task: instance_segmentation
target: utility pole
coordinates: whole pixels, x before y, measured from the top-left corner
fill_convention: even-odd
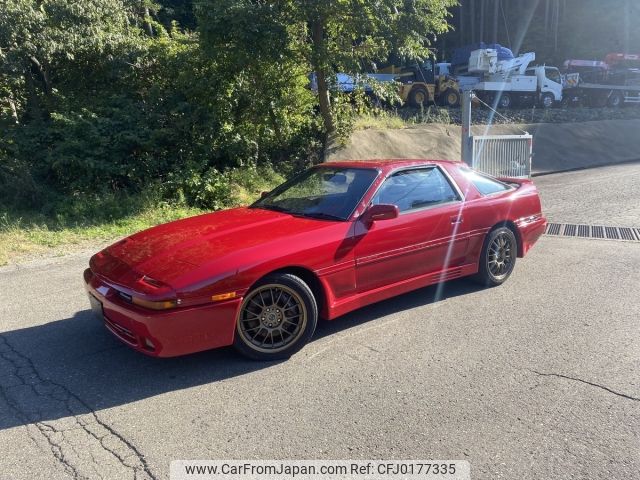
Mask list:
[[[471,129],[471,103],[473,96],[472,90],[465,89],[462,93],[462,109],[461,113],[462,117],[461,142],[461,161],[473,168],[473,155]]]

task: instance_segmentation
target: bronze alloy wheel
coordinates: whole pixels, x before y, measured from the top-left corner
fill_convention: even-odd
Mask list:
[[[513,267],[513,261],[515,249],[512,243],[512,236],[510,236],[506,233],[501,233],[496,235],[489,246],[487,258],[487,267],[490,273],[498,280],[509,274]]]
[[[293,289],[281,284],[269,283],[256,288],[245,298],[240,311],[237,327],[237,331],[246,346],[260,353],[279,353],[295,343],[305,331],[308,318],[308,312],[304,301],[300,295]]]
[[[518,252],[518,245],[515,232],[506,226],[495,228],[488,233],[485,239],[478,267],[478,272],[475,276],[476,281],[485,286],[491,287],[499,285],[505,282],[509,277],[514,269]]]

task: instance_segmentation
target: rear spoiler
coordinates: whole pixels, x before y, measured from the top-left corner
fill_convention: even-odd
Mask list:
[[[533,183],[531,179],[525,178],[503,177],[495,177],[498,181],[515,186],[517,185],[516,189],[517,188],[519,188],[525,185],[532,185]]]

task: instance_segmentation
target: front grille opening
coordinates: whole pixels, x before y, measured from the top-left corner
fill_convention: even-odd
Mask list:
[[[135,335],[132,331],[126,328],[111,320],[105,316],[104,319],[107,326],[114,334],[126,342],[134,346],[138,345],[137,337]]]
[[[132,296],[120,291],[118,291],[118,296],[125,301],[129,303],[132,303]]]

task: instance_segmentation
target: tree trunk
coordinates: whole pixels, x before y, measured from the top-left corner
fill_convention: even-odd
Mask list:
[[[27,69],[24,74],[26,90],[26,115],[29,120],[41,120],[43,117],[42,110],[32,75],[30,69]]]
[[[501,0],[494,0],[493,26],[493,43],[498,43],[498,17],[500,12],[499,11],[499,1]]]
[[[471,43],[475,43],[476,41],[476,17],[475,12],[476,14],[475,6],[475,2],[476,1],[472,0],[470,2],[470,17]]]
[[[630,41],[630,28],[631,6],[631,0],[626,0],[624,7],[624,16],[623,20],[624,24],[624,28],[623,35],[624,35],[623,42],[624,53],[626,54],[633,53],[629,47]]]
[[[37,71],[43,83],[45,92],[48,95],[50,95],[52,91],[52,87],[50,79],[47,71],[39,61],[34,56],[30,56],[29,59]]]
[[[8,98],[7,101],[9,105],[11,111],[11,115],[13,119],[16,124],[19,124],[19,118],[15,102],[12,98]]]
[[[284,146],[284,141],[281,129],[276,117],[274,109],[272,104],[270,104],[268,112],[269,116],[278,144],[280,147]]]
[[[329,134],[333,133],[335,129],[332,112],[330,106],[330,97],[326,77],[326,69],[323,57],[324,43],[323,35],[324,31],[322,20],[319,19],[313,22],[312,28],[313,50],[313,66],[315,71],[320,109],[324,124],[326,133]]]
[[[555,1],[554,16],[554,53],[557,53],[558,49],[558,39],[559,21],[560,9],[560,5],[559,1]]]
[[[549,27],[550,7],[550,0],[545,0],[544,28],[545,36],[545,41],[548,37],[546,36],[548,35]]]
[[[460,5],[459,3],[459,20],[460,46],[464,46],[466,42],[465,41],[464,19],[464,8],[461,3]]]
[[[144,9],[144,26],[145,30],[148,35],[148,36],[153,37],[154,35],[154,31],[152,26],[150,22],[150,10],[147,6]]]
[[[485,18],[485,14],[486,4],[485,0],[481,0],[480,5],[480,13],[479,34],[479,40],[482,42],[486,41],[485,40],[484,36]]]

